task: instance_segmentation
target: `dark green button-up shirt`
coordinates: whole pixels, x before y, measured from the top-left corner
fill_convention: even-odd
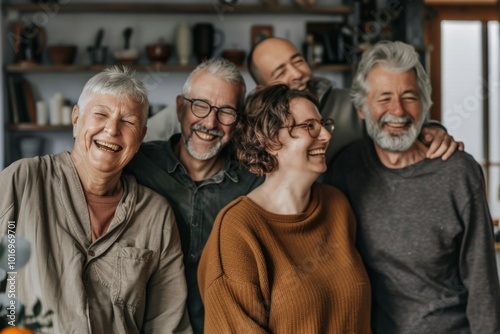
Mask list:
[[[238,197],[247,194],[264,180],[239,167],[235,161],[229,158],[225,162],[223,168],[211,177],[201,182],[193,181],[182,164],[175,155],[172,148],[180,139],[180,133],[171,137],[169,141],[156,141],[143,143],[139,151],[125,169],[136,177],[139,183],[152,189],[168,199],[173,208],[180,233],[184,257],[186,276],[188,287],[188,299],[187,303],[190,319],[195,333],[202,333],[204,312],[197,282],[197,270],[200,257],[217,215],[222,208]]]

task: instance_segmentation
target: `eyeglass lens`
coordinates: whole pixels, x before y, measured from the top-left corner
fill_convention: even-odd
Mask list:
[[[322,126],[331,134],[333,133],[334,127],[334,121],[331,119],[326,119],[321,121],[321,122],[315,119],[314,119],[307,121],[307,129],[309,133],[310,136],[314,138],[318,137],[321,131]]]
[[[224,125],[229,125],[233,124],[236,120],[237,115],[235,110],[231,108],[227,107],[218,108],[213,106],[206,102],[201,100],[191,100],[191,110],[196,117],[202,118],[207,117],[210,112],[212,108],[216,110],[216,115],[219,122]]]

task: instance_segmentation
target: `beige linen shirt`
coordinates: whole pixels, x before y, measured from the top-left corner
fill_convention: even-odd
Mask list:
[[[0,230],[2,235],[8,234],[8,221],[16,222],[16,234],[24,237],[31,242],[31,257],[25,267],[16,269],[15,282],[16,298],[22,302],[29,313],[38,298],[42,302],[43,312],[50,310],[54,311],[53,327],[49,332],[66,334],[75,333],[192,333],[184,306],[187,292],[179,237],[173,213],[167,201],[149,189],[138,185],[133,177],[122,176],[124,192],[108,231],[91,244],[91,229],[87,205],[79,178],[69,153],[65,152],[57,155],[20,160],[0,173]]]

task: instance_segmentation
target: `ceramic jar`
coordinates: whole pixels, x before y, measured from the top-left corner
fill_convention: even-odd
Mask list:
[[[186,65],[189,63],[189,59],[192,52],[192,33],[190,28],[186,22],[181,22],[177,28],[176,33],[175,39],[176,51],[179,62],[182,65]]]

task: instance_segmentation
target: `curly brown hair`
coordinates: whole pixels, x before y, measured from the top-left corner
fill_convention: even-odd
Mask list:
[[[282,147],[282,143],[278,140],[278,133],[283,127],[290,126],[288,131],[293,138],[291,126],[295,125],[295,121],[289,112],[290,108],[290,102],[296,98],[305,98],[312,102],[318,109],[319,107],[316,97],[308,92],[291,89],[287,86],[283,84],[277,84],[258,91],[248,98],[240,121],[236,126],[233,138],[237,157],[240,163],[244,168],[248,168],[250,172],[259,175],[270,173],[278,170],[278,163],[276,158],[268,150],[278,150]]]

